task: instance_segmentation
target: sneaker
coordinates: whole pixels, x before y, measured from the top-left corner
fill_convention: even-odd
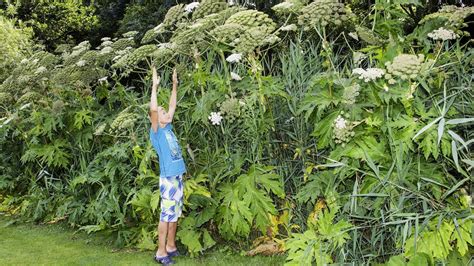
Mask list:
[[[157,257],[155,254],[154,259],[156,262],[165,266],[172,265],[176,263],[171,259],[171,257],[169,256],[161,257]]]
[[[169,252],[167,252],[167,253],[170,258],[179,256],[180,255],[177,249],[176,250]]]

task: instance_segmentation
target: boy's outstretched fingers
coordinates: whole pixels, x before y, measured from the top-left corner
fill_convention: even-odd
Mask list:
[[[173,82],[173,83],[177,83],[178,81],[177,75],[177,71],[176,66],[173,70],[172,78]]]
[[[152,77],[153,83],[154,85],[158,85],[160,82],[160,78],[157,73],[157,71],[155,67],[156,66],[152,66]]]

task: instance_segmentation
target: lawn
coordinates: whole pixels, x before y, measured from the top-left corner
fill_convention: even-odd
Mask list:
[[[116,250],[103,239],[96,236],[90,236],[83,233],[76,233],[71,229],[59,224],[49,225],[19,224],[7,225],[12,220],[0,214],[0,265],[157,265],[152,259],[153,252],[143,252],[131,250]],[[216,251],[198,258],[192,258],[184,256],[177,259],[177,265],[283,265],[283,257],[248,257]]]

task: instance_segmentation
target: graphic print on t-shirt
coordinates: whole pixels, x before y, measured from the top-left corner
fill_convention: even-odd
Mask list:
[[[182,158],[181,150],[177,142],[176,137],[172,131],[168,130],[165,131],[165,136],[171,153],[171,157],[173,161],[179,160],[183,159]]]

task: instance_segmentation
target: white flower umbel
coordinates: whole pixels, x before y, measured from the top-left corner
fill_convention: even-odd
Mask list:
[[[347,121],[340,115],[335,119],[334,124],[335,128],[340,129],[345,129],[347,126]]]
[[[276,5],[272,7],[272,9],[276,9],[276,10],[280,9],[281,10],[285,9],[289,9],[293,7],[294,5],[293,3],[289,2],[283,2],[281,3]]]
[[[189,13],[193,11],[194,9],[198,7],[200,3],[198,2],[193,2],[191,3],[186,5],[184,9],[185,9],[185,11]]]
[[[359,79],[362,79],[366,82],[368,82],[376,80],[377,78],[381,78],[384,74],[385,73],[383,69],[375,68],[369,68],[366,70],[365,70],[361,68],[357,68],[353,70],[353,74],[355,74],[359,75]]]
[[[235,53],[230,55],[226,58],[226,62],[227,61],[231,63],[234,63],[239,62],[242,58],[242,54],[239,53]]]
[[[160,48],[170,49],[172,50],[177,48],[177,45],[175,43],[171,43],[167,42],[169,43],[161,43],[157,45],[159,49]]]
[[[105,47],[108,46],[112,45],[114,43],[111,41],[105,41],[101,43],[101,46]]]
[[[22,59],[20,63],[23,64],[25,64],[29,62],[29,60],[25,58],[26,59]]]
[[[336,144],[340,144],[344,145],[344,143],[349,141],[355,134],[352,130],[353,129],[353,125],[348,121],[340,115],[334,120],[333,125],[333,138]]]
[[[112,39],[109,37],[105,37],[101,38],[101,41],[106,42],[106,41],[110,41]]]
[[[76,65],[80,67],[82,67],[86,65],[86,61],[85,60],[81,60],[77,62]]]
[[[440,40],[444,41],[456,39],[459,36],[451,30],[440,27],[439,29],[435,30],[430,33],[427,34],[428,37],[434,40]]]
[[[230,74],[232,79],[238,81],[242,80],[242,79],[237,73],[231,72]]]
[[[102,48],[100,52],[98,53],[102,55],[107,54],[113,52],[113,48],[109,46],[105,46],[107,47]]]
[[[297,30],[297,26],[294,24],[290,24],[285,26],[284,26],[280,28],[280,30],[285,31],[295,31]]]
[[[47,69],[47,68],[43,66],[40,66],[35,72],[35,74],[40,74],[48,70]]]
[[[222,121],[223,117],[222,117],[220,112],[211,112],[210,116],[208,117],[212,124],[215,125],[220,125],[221,121]]]

